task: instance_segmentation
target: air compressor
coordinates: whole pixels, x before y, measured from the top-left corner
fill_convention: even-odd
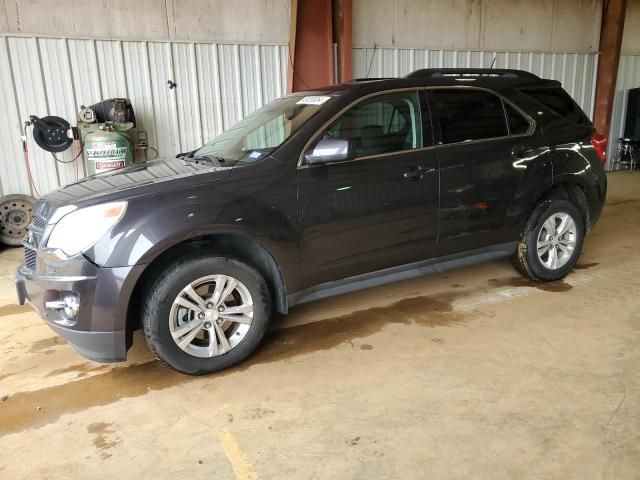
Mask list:
[[[65,119],[55,116],[49,116],[41,118],[31,115],[29,123],[33,128],[33,137],[38,146],[54,155],[65,151],[70,148],[74,140],[79,140],[81,145],[81,151],[88,175],[93,175],[128,166],[134,163],[134,146],[129,133],[136,127],[135,113],[128,98],[111,98],[87,107],[83,105],[78,115],[77,126],[73,127]],[[148,146],[145,132],[138,131],[136,149],[145,150],[145,159]]]

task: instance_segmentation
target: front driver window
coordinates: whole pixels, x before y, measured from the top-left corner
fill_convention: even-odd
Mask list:
[[[321,135],[319,139],[339,139],[346,140],[350,143],[351,158],[365,157],[415,149],[423,147],[420,106],[417,92],[403,92],[376,96],[370,99],[359,103],[348,110],[340,117]]]

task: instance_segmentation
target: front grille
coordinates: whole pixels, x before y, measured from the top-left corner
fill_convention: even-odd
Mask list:
[[[44,231],[47,225],[47,222],[45,218],[37,215],[33,217],[31,225],[36,228],[40,230]]]
[[[36,261],[37,251],[29,247],[30,246],[25,246],[24,251],[24,264],[29,271],[34,271],[36,267]]]
[[[24,250],[24,266],[30,271],[35,272],[37,260],[37,253],[44,231],[47,226],[47,222],[45,218],[34,214],[31,224],[27,228],[27,233],[23,240]]]

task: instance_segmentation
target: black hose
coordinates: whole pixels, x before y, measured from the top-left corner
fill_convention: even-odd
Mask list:
[[[56,161],[63,164],[69,164],[74,162],[79,158],[83,151],[84,145],[85,144],[81,143],[79,151],[75,157],[68,161],[62,160],[57,157],[55,153],[51,152],[51,154],[55,161]]]

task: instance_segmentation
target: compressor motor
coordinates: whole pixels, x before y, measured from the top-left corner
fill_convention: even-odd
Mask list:
[[[41,148],[54,154],[67,150],[72,144],[74,140],[79,139],[82,146],[82,154],[88,176],[120,168],[133,164],[134,160],[134,148],[129,132],[136,127],[135,113],[128,98],[111,98],[87,107],[83,105],[78,115],[77,126],[73,127],[64,119],[54,116],[39,118],[35,116],[30,117],[34,139]],[[148,146],[146,140],[136,147],[145,151]],[[146,132],[138,132],[138,137],[146,139]]]

